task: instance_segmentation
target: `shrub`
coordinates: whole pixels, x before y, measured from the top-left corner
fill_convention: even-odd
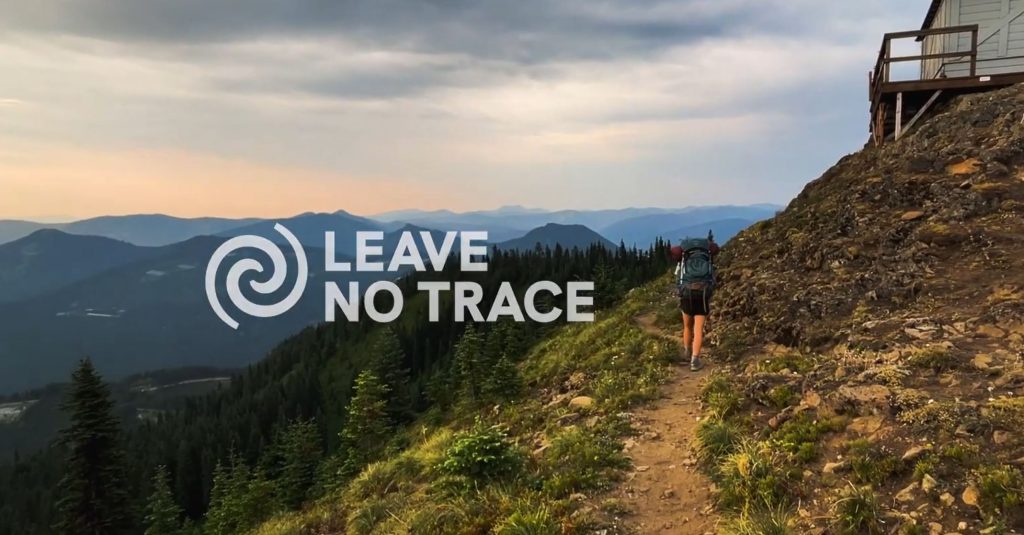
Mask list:
[[[544,464],[545,479],[542,489],[551,496],[564,497],[574,492],[607,488],[618,477],[618,471],[629,467],[630,461],[622,452],[622,443],[607,436],[576,428],[572,428],[554,438],[550,447],[545,451]]]
[[[717,419],[706,419],[699,424],[696,431],[698,460],[706,467],[715,468],[725,456],[733,452],[742,437],[740,430],[733,423]]]
[[[711,416],[719,418],[727,418],[737,412],[743,405],[743,399],[726,376],[722,374],[715,374],[708,381],[703,388],[701,394],[701,400],[706,405]]]
[[[446,452],[440,466],[441,471],[449,475],[466,477],[475,480],[496,479],[514,475],[522,468],[524,457],[521,451],[507,439],[505,432],[497,426],[487,427],[478,424],[474,429],[457,435]]]
[[[815,364],[812,358],[797,351],[792,350],[762,361],[758,366],[761,371],[773,373],[778,373],[784,370],[791,370],[789,371],[804,373],[813,369]]]
[[[1019,469],[1003,465],[1005,466],[987,466],[979,469],[976,475],[976,483],[980,493],[979,505],[985,517],[991,521],[1012,513],[1021,514],[1019,509],[1024,503],[1024,476]]]
[[[934,372],[939,373],[956,368],[958,363],[955,357],[949,349],[941,346],[931,346],[926,348],[916,350],[907,360],[908,365],[918,368],[934,370]]]
[[[721,489],[720,504],[724,509],[743,510],[753,508],[774,508],[788,505],[788,487],[791,482],[792,474],[787,466],[786,456],[777,451],[769,443],[746,439],[738,445],[735,452],[724,458],[718,470],[717,481]]]
[[[875,485],[881,484],[897,473],[903,468],[901,459],[883,447],[877,446],[866,440],[860,439],[847,443],[847,452],[850,458],[852,472],[856,481],[862,484]]]
[[[870,486],[859,487],[851,484],[849,488],[844,491],[834,506],[834,513],[836,532],[841,535],[879,535],[885,532],[881,518],[882,512],[876,496]]]
[[[559,535],[561,531],[559,524],[553,519],[547,508],[542,507],[526,511],[516,511],[492,531],[497,535]]]
[[[795,529],[796,521],[790,509],[785,507],[774,507],[770,508],[755,508],[744,512],[724,524],[719,532],[725,535],[792,535],[798,532]]]
[[[803,462],[808,462],[817,458],[819,452],[818,445],[822,437],[828,433],[841,431],[845,428],[846,422],[842,417],[828,418],[819,420],[806,413],[803,413],[784,423],[771,435],[772,439],[785,451],[795,455],[797,459]]]
[[[782,385],[771,388],[767,395],[768,404],[775,409],[783,409],[798,402],[800,398],[798,394],[793,391],[788,385]]]

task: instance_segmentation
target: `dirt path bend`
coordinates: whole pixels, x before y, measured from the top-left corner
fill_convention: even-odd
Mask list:
[[[701,380],[708,374],[707,369],[697,373],[691,372],[687,366],[679,365],[674,370],[675,377],[664,387],[663,397],[650,407],[638,412],[643,432],[640,436],[626,442],[626,452],[633,461],[635,469],[617,491],[622,502],[634,512],[627,520],[639,534],[701,535],[714,532],[717,519],[712,507],[709,488],[710,482],[698,471],[693,450],[696,429],[701,412],[698,398]],[[655,326],[651,316],[636,317],[636,323],[648,333],[678,339]]]

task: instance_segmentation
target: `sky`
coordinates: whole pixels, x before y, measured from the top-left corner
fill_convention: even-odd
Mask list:
[[[786,202],[843,155],[860,149],[867,140],[867,77],[885,32],[919,28],[929,0],[515,0],[7,0],[0,22],[0,219],[74,219],[106,214],[165,213],[182,216],[286,216],[302,212],[345,210],[363,215],[399,208],[473,210],[515,204],[554,210]]]

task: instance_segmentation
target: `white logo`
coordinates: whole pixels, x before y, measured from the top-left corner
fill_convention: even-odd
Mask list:
[[[212,308],[219,318],[234,330],[240,325],[224,309],[219,301],[216,290],[216,282],[218,270],[222,261],[231,254],[241,249],[250,248],[257,249],[268,255],[273,265],[272,277],[265,281],[250,281],[251,288],[258,293],[266,295],[281,289],[288,274],[288,268],[284,254],[278,245],[263,237],[251,235],[244,235],[229,239],[219,247],[212,256],[206,270],[205,286],[207,297]],[[253,271],[261,274],[264,269],[260,262],[251,258],[241,258],[231,266],[226,279],[227,294],[232,304],[243,313],[253,317],[266,318],[278,316],[286,312],[296,305],[305,290],[308,276],[307,260],[303,249],[297,238],[283,225],[276,223],[274,229],[286,239],[294,252],[298,270],[295,285],[285,299],[278,303],[266,305],[251,302],[243,294],[240,287],[240,279],[246,272]]]

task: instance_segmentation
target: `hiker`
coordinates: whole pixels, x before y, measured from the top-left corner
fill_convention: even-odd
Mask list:
[[[700,357],[703,341],[703,329],[710,310],[710,304],[715,281],[714,277],[713,260],[719,249],[710,231],[707,238],[689,238],[682,241],[681,245],[672,247],[671,252],[673,260],[677,262],[676,274],[679,305],[682,312],[683,324],[682,340],[684,358],[690,358],[690,369],[695,372],[704,368]]]

